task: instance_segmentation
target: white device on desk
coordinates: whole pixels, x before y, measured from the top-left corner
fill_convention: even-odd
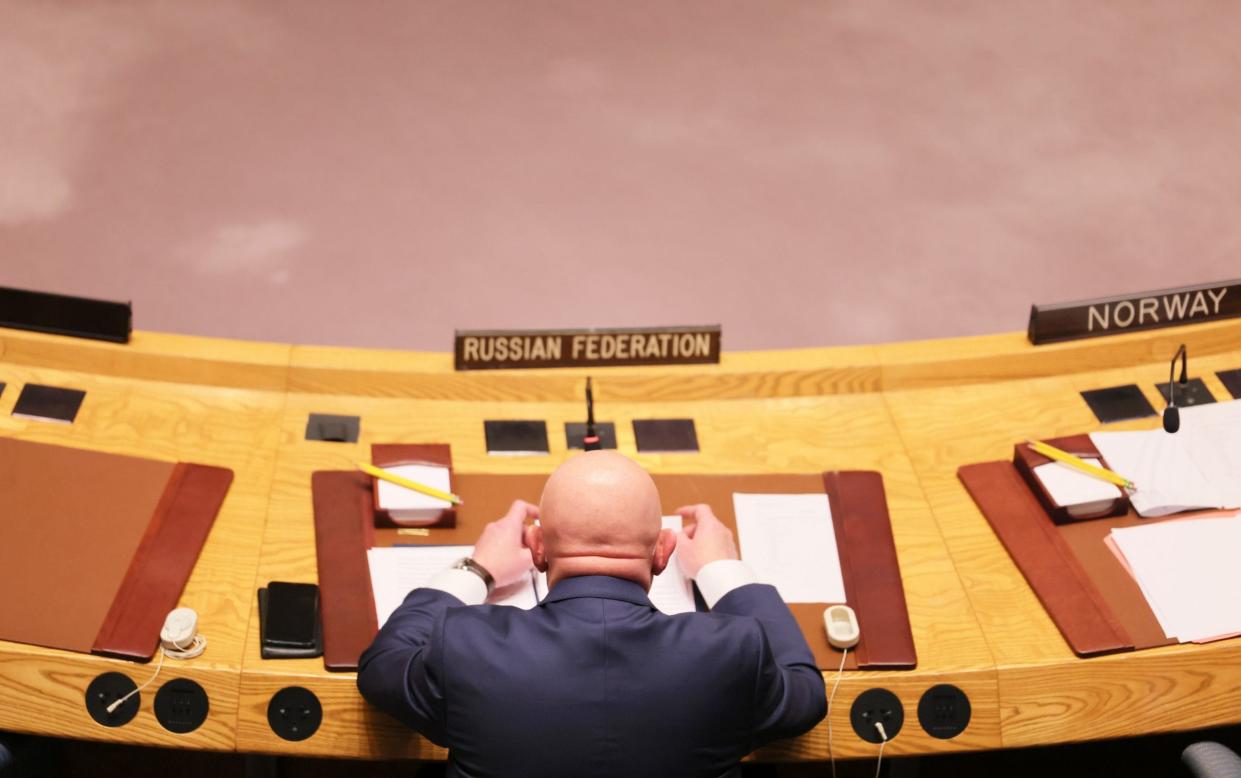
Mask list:
[[[204,652],[207,644],[206,638],[197,633],[198,615],[193,609],[186,607],[179,607],[168,613],[160,633],[161,644],[159,662],[153,675],[145,683],[109,704],[106,709],[108,714],[114,713],[124,702],[151,684],[159,676],[165,656],[182,660],[195,658]]]
[[[831,605],[824,611],[824,621],[829,643],[835,648],[846,650],[857,645],[860,639],[860,629],[855,613],[852,608],[846,605]]]
[[[161,648],[166,655],[178,659],[190,659],[202,654],[206,646],[206,638],[197,633],[198,615],[192,608],[178,607],[169,613],[160,632]]]

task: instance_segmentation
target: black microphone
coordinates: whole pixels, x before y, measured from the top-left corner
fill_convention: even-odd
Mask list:
[[[591,378],[588,376],[586,387],[587,417],[585,433],[583,440],[583,449],[586,451],[602,450],[601,440],[596,430],[592,385]]]
[[[1183,389],[1188,384],[1187,367],[1187,349],[1185,344],[1181,344],[1171,361],[1170,366],[1168,388],[1168,404],[1163,413],[1163,427],[1166,433],[1176,433],[1180,427],[1180,420],[1179,409],[1176,402],[1176,387],[1178,382]],[[1173,380],[1177,358],[1181,359],[1181,373],[1178,381]]]

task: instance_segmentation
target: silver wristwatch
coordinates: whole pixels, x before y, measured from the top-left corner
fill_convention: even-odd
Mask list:
[[[484,582],[488,594],[489,596],[495,587],[495,579],[489,571],[470,557],[465,557],[456,561],[450,568],[455,569],[466,570],[475,574]]]

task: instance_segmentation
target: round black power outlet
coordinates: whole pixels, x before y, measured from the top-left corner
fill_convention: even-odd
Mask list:
[[[859,737],[868,742],[877,744],[884,741],[876,724],[881,724],[887,740],[894,739],[903,726],[904,716],[903,707],[898,697],[888,690],[881,688],[872,688],[859,695],[853,703],[850,714],[852,727]]]
[[[949,739],[962,733],[967,727],[970,720],[971,710],[969,699],[961,689],[949,684],[941,684],[929,688],[921,697],[918,707],[918,719],[923,729],[934,738]]]
[[[85,695],[85,704],[88,712],[94,721],[106,727],[120,727],[132,720],[140,708],[140,693],[135,693],[110,713],[106,710],[112,703],[124,697],[136,688],[136,684],[128,677],[118,672],[108,672],[98,676],[88,685]]]
[[[304,740],[312,736],[320,726],[322,719],[322,707],[316,696],[310,691],[302,687],[291,686],[282,689],[272,696],[267,713],[269,724],[274,733],[285,740],[294,741]]]
[[[188,679],[174,679],[164,684],[156,695],[154,702],[154,712],[159,723],[168,731],[181,734],[188,733],[198,728],[206,720],[209,710],[209,701],[205,690],[197,683]]]

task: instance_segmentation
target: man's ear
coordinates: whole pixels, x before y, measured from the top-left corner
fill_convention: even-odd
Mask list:
[[[530,551],[534,566],[541,572],[547,572],[548,566],[545,551],[544,540],[541,526],[536,523],[525,527],[523,533],[523,543]]]
[[[656,543],[652,557],[652,575],[659,575],[664,571],[675,549],[677,541],[677,532],[667,528],[661,530]]]

